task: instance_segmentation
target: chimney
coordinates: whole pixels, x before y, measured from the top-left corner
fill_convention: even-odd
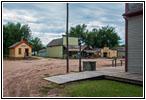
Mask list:
[[[21,36],[21,42],[23,42],[23,36]]]

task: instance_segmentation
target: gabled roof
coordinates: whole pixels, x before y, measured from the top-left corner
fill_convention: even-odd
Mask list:
[[[22,42],[16,42],[16,43],[8,47],[8,48],[12,48],[21,43]]]
[[[61,38],[57,39],[55,39],[51,41],[51,42],[47,44],[47,47],[55,46],[59,46],[62,45],[63,41],[63,39]]]
[[[27,44],[28,46],[32,48],[32,46],[23,40],[24,41],[17,42],[14,44],[8,47],[9,48],[14,48],[18,46],[23,43]]]

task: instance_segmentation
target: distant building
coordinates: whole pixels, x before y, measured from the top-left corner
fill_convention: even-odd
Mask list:
[[[25,41],[24,42],[23,37],[21,37],[21,41],[19,42],[17,42],[9,47],[9,56],[12,57],[17,58],[21,58],[27,56],[31,56],[32,52],[32,46]]]
[[[64,34],[62,38],[52,40],[51,42],[47,44],[47,50],[46,48],[47,54],[47,56],[50,57],[61,58],[65,58],[66,56],[66,47],[67,49],[66,42],[66,37]],[[68,37],[69,41],[69,56],[70,58],[74,58],[78,56],[79,51],[78,38],[76,37]],[[82,46],[82,52],[86,47],[87,46]]]
[[[125,19],[125,40],[126,44],[125,42],[126,50],[126,58],[125,71],[132,72],[132,73],[136,73],[143,74],[143,22],[144,24],[143,17],[143,3],[126,3],[125,12],[123,15]]]
[[[110,58],[117,57],[117,50],[113,50],[108,47],[105,46],[102,50],[101,48],[101,55],[100,53],[101,57],[109,57]]]
[[[83,51],[87,53],[86,56],[87,57],[93,58],[96,57],[106,57],[110,58],[117,57],[118,56],[117,52],[118,54],[117,50],[110,49],[110,48],[105,46],[104,48],[100,48],[92,49],[85,50]]]
[[[43,49],[39,51],[39,56],[47,56],[46,49]]]
[[[97,48],[93,49],[89,48],[90,49],[86,49],[82,52],[86,52],[84,53],[84,57],[91,58],[93,58],[100,57],[100,53],[102,48]]]
[[[117,50],[117,51],[118,55],[117,53],[118,58],[125,58],[125,47],[114,47],[111,49],[116,50]]]

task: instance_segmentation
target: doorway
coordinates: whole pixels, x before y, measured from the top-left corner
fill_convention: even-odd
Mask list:
[[[104,55],[102,56],[107,57],[107,52],[104,52]]]
[[[28,48],[26,48],[25,51],[25,56],[29,56]]]

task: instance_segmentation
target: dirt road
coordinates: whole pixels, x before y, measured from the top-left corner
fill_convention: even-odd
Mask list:
[[[3,61],[3,96],[6,97],[40,97],[47,96],[40,92],[42,86],[47,86],[51,84],[50,82],[43,80],[44,76],[45,78],[47,74],[48,75],[53,76],[51,75],[65,74],[66,72],[66,60],[62,59],[41,58],[39,58],[35,60],[17,60],[7,61]],[[82,60],[84,61],[89,60],[98,62],[96,64],[97,68],[106,66],[107,67],[112,65],[111,59],[85,59],[87,60]],[[79,63],[77,59],[74,59],[70,60],[70,72],[73,72],[78,71],[78,63]],[[118,63],[120,64],[119,61]]]

